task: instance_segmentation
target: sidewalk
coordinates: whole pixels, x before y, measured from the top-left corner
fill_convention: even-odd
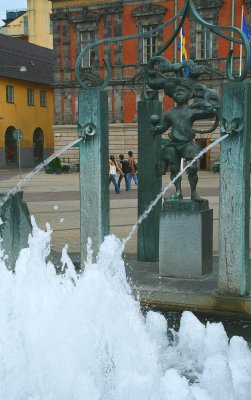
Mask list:
[[[241,315],[247,318],[251,318],[251,296],[237,299],[219,297],[217,293],[217,267],[218,241],[218,222],[219,201],[218,197],[219,175],[207,172],[200,171],[198,189],[200,195],[208,198],[210,206],[214,211],[214,270],[212,275],[197,279],[158,278],[158,263],[146,263],[136,261],[137,238],[136,234],[128,244],[125,251],[126,270],[134,292],[139,294],[142,304],[149,305],[158,309],[175,310],[189,309],[195,311],[217,313],[222,313],[226,315]],[[69,247],[69,252],[77,263],[79,259],[78,254],[80,250],[79,219],[80,208],[79,199],[79,174],[75,173],[56,175],[47,175],[43,172],[39,172],[31,181],[26,183],[23,188],[24,198],[28,205],[31,214],[35,216],[38,226],[44,229],[46,222],[49,222],[53,230],[52,241],[52,249],[56,254],[60,253],[66,242]],[[132,226],[137,220],[137,188],[132,182],[132,192],[121,191],[120,195],[115,194],[114,187],[110,186],[110,232],[114,234],[121,239],[127,236]],[[0,191],[5,192],[16,185],[19,179],[18,171],[0,171]],[[189,196],[189,185],[186,175],[183,179],[184,194]],[[167,175],[163,180],[163,187],[169,182]]]
[[[39,227],[44,228],[46,223],[49,222],[53,230],[52,241],[52,248],[56,251],[60,251],[66,242],[69,246],[69,251],[74,253],[80,251],[79,244],[80,240],[79,235],[79,215],[80,211],[79,196],[79,174],[75,173],[56,175],[48,175],[43,172],[40,172],[22,187],[24,194],[24,199],[27,203],[31,214],[34,215]],[[129,192],[124,192],[124,181],[122,181],[122,190],[120,195],[115,194],[114,188],[110,185],[110,232],[115,234],[121,239],[127,236],[131,227],[137,220],[137,187],[132,181],[132,190]],[[198,187],[199,193],[209,199],[210,205],[214,210],[214,222],[215,226],[214,233],[215,254],[217,254],[218,248],[217,242],[218,238],[217,232],[218,220],[218,187],[219,175],[201,171]],[[19,170],[0,170],[0,191],[5,192],[14,186],[19,180]],[[135,254],[137,250],[137,238],[136,234],[126,247],[126,253]],[[187,176],[183,178],[184,194],[189,195]],[[167,175],[163,180],[163,187],[170,181]],[[24,177],[29,170],[22,171],[22,177]]]

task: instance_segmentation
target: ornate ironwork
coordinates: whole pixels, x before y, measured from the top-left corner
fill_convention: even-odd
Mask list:
[[[76,78],[78,82],[82,88],[90,91],[93,87],[85,84],[82,80],[80,75],[80,71],[82,60],[89,50],[103,44],[115,43],[116,42],[130,40],[140,38],[149,37],[167,27],[176,21],[180,16],[183,22],[185,18],[184,16],[186,5],[184,5],[180,11],[171,19],[167,22],[154,29],[142,33],[125,36],[110,38],[105,38],[92,43],[91,43],[82,50],[79,55],[76,62],[76,66],[75,70]],[[102,89],[108,85],[111,79],[112,72],[111,71],[111,67],[107,61],[103,59],[104,65],[107,71],[107,75],[103,82],[100,86],[95,86],[96,89]],[[165,48],[162,49],[157,53],[160,54],[165,50]],[[179,29],[183,26],[179,24]]]
[[[93,86],[89,86],[81,79],[80,72],[82,60],[89,50],[103,44],[113,43],[121,41],[143,38],[152,36],[154,34],[166,28],[179,19],[177,26],[173,34],[170,38],[160,50],[153,55],[158,56],[164,52],[174,41],[183,25],[185,20],[188,16],[192,16],[203,26],[213,32],[217,35],[229,41],[242,45],[245,50],[244,60],[242,70],[240,76],[233,76],[232,70],[233,54],[233,49],[229,50],[226,60],[226,72],[227,78],[231,81],[243,81],[247,75],[250,59],[250,44],[243,31],[238,28],[230,26],[219,26],[211,24],[203,19],[197,10],[193,0],[186,0],[182,8],[172,19],[156,28],[148,31],[133,35],[102,39],[88,45],[81,51],[77,59],[75,71],[77,81],[82,88],[88,90],[92,90]],[[102,89],[109,85],[112,75],[111,67],[108,62],[104,59],[104,66],[107,72],[106,77],[101,85],[95,86],[95,89]],[[233,37],[234,34],[240,38]],[[230,31],[230,34],[225,33]]]

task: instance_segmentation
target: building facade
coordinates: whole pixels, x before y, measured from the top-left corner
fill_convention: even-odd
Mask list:
[[[94,0],[90,1],[82,0],[51,0],[55,58],[54,67],[54,83],[55,115],[54,124],[55,146],[59,148],[68,141],[76,137],[76,125],[78,118],[77,96],[79,88],[76,82],[74,71],[77,57],[80,52],[87,44],[104,38],[125,36],[148,31],[170,20],[184,4],[183,0],[152,1],[126,0],[122,1],[112,0]],[[104,45],[90,50],[81,65],[83,75],[89,83],[98,75],[102,77],[103,57],[109,62],[112,68],[112,80],[108,88],[109,102],[110,144],[110,152],[116,155],[132,150],[137,154],[137,102],[142,99],[142,70],[148,59],[170,38],[174,31],[173,25],[150,37]],[[225,62],[231,43],[205,29],[200,23],[190,18],[185,21],[184,28],[188,57],[208,66],[213,72],[203,79],[210,87],[218,89],[220,84],[225,78]],[[251,0],[213,0],[209,1],[201,0],[195,0],[196,7],[203,18],[212,23],[218,25],[241,27],[242,5],[247,21],[251,15]],[[172,61],[180,61],[180,52],[177,47],[179,42],[175,39],[174,43],[162,54]],[[233,48],[235,59],[233,66],[238,71],[239,57],[239,46],[235,45]],[[213,138],[200,135],[197,141],[203,146]],[[164,98],[164,108],[168,108],[172,103],[168,98]],[[210,160],[207,155],[205,168],[209,167]],[[163,100],[163,95],[160,91],[158,99]],[[71,153],[71,157],[78,157],[76,150],[75,154]],[[211,158],[217,158],[216,154],[211,154]],[[101,74],[97,71],[101,68]]]
[[[0,34],[0,57],[1,61],[0,66],[0,168],[17,166],[18,162],[18,146],[16,141],[13,136],[13,132],[17,129],[22,131],[24,136],[20,143],[21,166],[25,167],[32,167],[38,164],[48,157],[54,148],[54,140],[52,127],[53,123],[54,111],[52,80],[52,71],[53,57],[52,50],[38,46],[33,45],[24,41]]]
[[[27,10],[16,10],[14,11],[10,10],[6,11],[6,19],[4,20],[5,24],[3,27],[0,27],[0,33],[10,36],[22,39],[34,44],[52,49],[53,45],[52,28],[50,17],[51,9],[51,3],[46,0],[27,0]]]

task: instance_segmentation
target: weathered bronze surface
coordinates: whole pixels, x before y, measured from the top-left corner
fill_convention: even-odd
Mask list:
[[[155,100],[146,100],[138,102],[138,168],[139,172],[138,191],[138,216],[140,217],[146,209],[149,204],[153,201],[160,192],[162,187],[162,180],[161,176],[156,177],[155,170],[158,165],[161,152],[161,140],[160,136],[154,138],[150,133],[150,125],[149,120],[151,115],[157,115],[162,113],[162,102]],[[161,199],[138,228],[137,245],[138,260],[143,261],[157,261],[159,257],[159,223],[162,204]]]
[[[21,250],[22,249],[28,246],[28,237],[32,230],[29,211],[27,205],[23,200],[23,192],[17,192],[9,197],[7,201],[1,206],[0,213],[0,229],[1,247],[4,251],[4,253],[7,257],[6,264],[8,268],[14,271],[15,267],[15,264]],[[4,198],[5,194],[0,194],[0,199]]]
[[[251,102],[251,86],[250,82],[227,82],[222,84],[221,89],[221,134],[225,135],[227,132],[230,136],[222,142],[220,152],[220,189],[219,212],[219,294],[227,296],[243,296],[248,294],[249,290],[249,248],[250,226],[250,148],[251,116],[250,112]]]
[[[219,119],[219,108],[220,104],[219,97],[216,91],[209,88],[205,85],[198,83],[198,77],[208,71],[202,66],[198,66],[191,60],[180,63],[171,63],[168,59],[158,56],[149,60],[147,72],[147,82],[150,87],[155,90],[163,89],[166,95],[175,101],[176,107],[170,109],[162,114],[160,118],[155,115],[151,117],[152,128],[150,132],[154,135],[163,134],[170,129],[166,143],[162,148],[161,157],[160,174],[164,175],[169,165],[172,180],[179,173],[182,158],[190,162],[199,152],[199,147],[194,141],[196,132],[193,127],[194,121],[215,118],[217,122]],[[187,170],[189,183],[191,188],[191,199],[195,201],[202,201],[196,191],[198,179],[198,170],[197,163],[193,163]],[[174,182],[176,193],[170,198],[179,200],[183,198],[181,187],[181,177]],[[189,77],[183,76],[186,68],[189,72]]]

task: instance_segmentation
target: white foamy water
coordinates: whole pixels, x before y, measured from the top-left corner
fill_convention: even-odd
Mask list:
[[[229,341],[221,323],[209,323],[204,327],[191,312],[183,312],[179,330],[172,341],[167,339],[168,325],[163,315],[150,311],[145,317],[141,314],[139,302],[133,298],[130,287],[126,279],[122,252],[123,244],[114,236],[107,236],[101,246],[97,262],[93,264],[90,249],[84,273],[78,276],[65,248],[62,253],[62,269],[65,274],[56,274],[53,265],[45,262],[50,250],[50,238],[52,232],[48,224],[46,231],[39,230],[32,218],[33,231],[27,248],[22,250],[16,264],[16,274],[12,273],[6,269],[2,251],[0,257],[0,399],[9,400],[217,400],[250,400],[251,386],[251,354],[245,341],[240,337],[234,337]]]

